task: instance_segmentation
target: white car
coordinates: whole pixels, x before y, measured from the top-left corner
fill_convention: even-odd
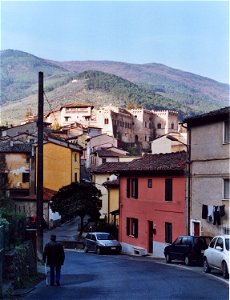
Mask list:
[[[204,257],[203,255],[204,262],[203,266],[204,270],[205,273],[209,273],[212,269],[216,269],[222,271],[224,278],[228,278],[229,274],[229,235],[220,235],[213,238],[208,247],[204,252]]]

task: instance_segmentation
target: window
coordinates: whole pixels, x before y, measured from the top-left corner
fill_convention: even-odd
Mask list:
[[[224,179],[224,199],[230,199],[230,179]]]
[[[131,196],[134,198],[138,198],[138,179],[136,178],[132,178],[131,194]]]
[[[126,194],[127,198],[128,198],[132,197],[137,199],[138,197],[138,179],[136,178],[127,178],[127,190]]]
[[[109,119],[107,118],[104,119],[104,124],[109,124]]]
[[[218,238],[215,249],[218,245],[222,250],[223,248],[223,239],[222,238]]]
[[[78,175],[79,174],[75,173],[74,174],[75,179],[74,177],[76,183],[78,180]]]
[[[158,123],[157,126],[158,129],[161,129],[161,123]]]
[[[106,158],[102,158],[102,163],[106,163]]]
[[[217,239],[218,238],[214,238],[210,243],[209,246],[210,248],[214,248],[215,243]]]
[[[152,188],[152,179],[148,179],[148,188]]]
[[[172,178],[166,178],[165,181],[165,201],[172,201]]]
[[[77,162],[77,161],[78,156],[76,152],[74,155],[74,161]]]
[[[29,182],[30,176],[30,174],[28,173],[22,173],[22,182],[24,183]]]
[[[130,178],[127,178],[127,184],[126,188],[128,188],[126,190],[126,194],[127,198],[130,198]]]
[[[228,120],[224,122],[224,143],[230,143],[230,121]]]
[[[171,129],[174,129],[174,123],[171,123]]]
[[[166,222],[165,225],[165,242],[168,243],[172,243],[172,223],[170,223]]]
[[[174,245],[181,245],[182,243],[182,237],[179,237],[175,240]]]
[[[126,223],[127,229],[127,235],[130,236],[137,238],[138,236],[138,219],[134,218],[127,218],[126,221],[127,225]]]

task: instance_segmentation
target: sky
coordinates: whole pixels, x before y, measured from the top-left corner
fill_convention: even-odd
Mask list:
[[[60,61],[81,60],[109,60],[139,64],[148,63],[160,63],[171,67],[203,76],[225,83],[229,83],[229,1],[119,1],[21,1],[1,0],[1,50],[10,49],[20,50],[42,58]]]

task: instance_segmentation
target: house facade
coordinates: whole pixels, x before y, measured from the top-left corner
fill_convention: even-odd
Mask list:
[[[187,123],[188,133],[188,143],[190,150],[190,187],[191,192],[189,196],[190,206],[190,216],[189,220],[190,230],[190,234],[198,234],[216,236],[214,235],[229,233],[229,222],[230,178],[230,127],[229,123],[230,115],[230,107],[226,107],[221,109],[197,116],[185,119],[183,123]]]
[[[30,184],[30,162],[32,150],[32,144],[19,141],[9,140],[0,143],[1,171],[0,169],[1,175],[1,182],[5,184],[6,189],[11,193],[15,194],[16,192],[20,193],[24,190],[24,194],[29,194]]]
[[[50,138],[48,138],[47,142],[44,143],[43,148],[43,187],[52,190],[57,191],[64,186],[71,184],[73,182],[80,182],[80,161],[82,150],[80,146],[63,141]]]
[[[163,154],[146,154],[141,158],[126,164],[126,167],[119,171],[120,189],[120,202],[119,239],[122,244],[123,251],[130,254],[145,254],[149,253],[154,256],[163,257],[163,251],[166,243],[170,243],[179,235],[184,235],[186,232],[186,216],[185,211],[186,203],[186,178],[185,174],[186,166],[186,152],[182,152]]]
[[[75,122],[78,122],[89,123],[90,120],[93,107],[91,104],[71,103],[70,104],[64,105],[59,108],[59,109],[54,111],[47,114],[46,114],[45,118],[46,122],[50,122],[54,125],[58,125],[63,126],[71,124]]]

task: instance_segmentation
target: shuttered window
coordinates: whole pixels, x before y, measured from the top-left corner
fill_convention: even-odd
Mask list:
[[[165,181],[165,201],[172,201],[172,178],[166,178]]]

